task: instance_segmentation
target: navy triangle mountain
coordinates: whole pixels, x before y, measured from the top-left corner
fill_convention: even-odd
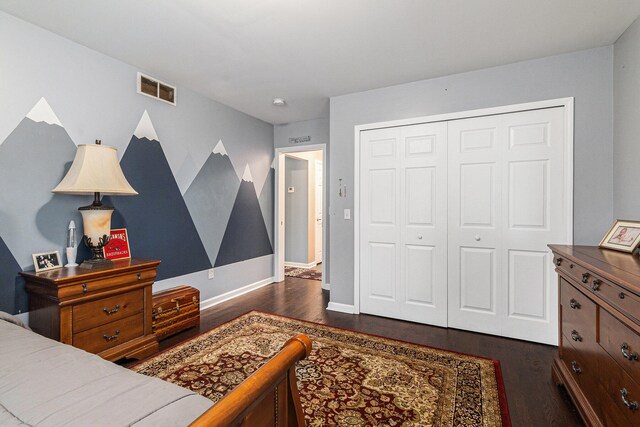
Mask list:
[[[6,245],[3,239],[0,236],[0,311],[7,312],[13,314],[17,313],[19,310],[26,311],[26,294],[24,294],[24,289],[21,289],[22,292],[16,292],[18,281],[23,287],[23,281],[19,278],[18,273],[22,270]]]
[[[124,197],[115,197],[105,203],[115,207],[111,228],[128,228],[132,256],[161,260],[157,275],[158,280],[179,276],[212,268],[203,244],[171,170],[160,143],[146,138],[138,138],[134,134],[121,160],[121,166],[127,179],[140,195]]]
[[[214,267],[218,267],[254,258],[272,254],[273,251],[253,182],[242,180],[239,188],[216,260]]]

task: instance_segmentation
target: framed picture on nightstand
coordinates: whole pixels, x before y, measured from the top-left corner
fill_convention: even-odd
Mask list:
[[[40,253],[36,254],[32,254],[33,264],[34,262],[35,271],[38,272],[60,268],[62,267],[62,264],[59,252],[57,251],[52,251],[50,252]]]

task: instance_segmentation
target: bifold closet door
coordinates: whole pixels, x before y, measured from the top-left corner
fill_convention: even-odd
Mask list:
[[[360,164],[360,312],[443,326],[447,324],[447,174],[446,123],[433,123],[366,131],[361,133]]]
[[[452,327],[557,345],[557,284],[553,277],[551,257],[547,244],[566,241],[567,216],[566,199],[564,108],[545,109],[452,121],[448,125],[449,227],[448,324]]]

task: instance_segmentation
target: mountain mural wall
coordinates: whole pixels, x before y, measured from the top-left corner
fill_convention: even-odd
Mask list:
[[[273,254],[273,251],[256,192],[249,166],[247,165],[236,197],[215,264],[216,267],[222,266],[266,255]]]
[[[275,170],[272,163],[259,197],[259,202],[262,213],[272,247],[274,242],[273,238],[274,228],[274,215],[275,175]]]
[[[18,306],[24,305],[24,301],[17,301],[21,297],[17,291],[16,285],[19,277],[17,273],[22,270],[1,237],[0,238],[0,311],[3,311],[14,314],[18,312]],[[20,291],[24,294],[24,289],[21,288]],[[26,307],[19,307],[24,310]]]
[[[121,167],[128,181],[140,195],[134,196],[105,198],[105,203],[115,207],[115,211],[112,220],[112,228],[126,227],[129,235],[132,255],[161,260],[157,278],[161,280],[211,268],[211,264],[204,246],[180,191],[149,116],[146,110],[121,160]]]
[[[237,175],[224,146],[223,142],[220,140],[211,153],[184,195],[185,200],[206,249],[211,264],[215,264],[218,253],[240,184],[240,180]]]

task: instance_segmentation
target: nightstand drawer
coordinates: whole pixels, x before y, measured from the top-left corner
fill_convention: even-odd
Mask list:
[[[142,311],[144,307],[144,293],[142,289],[138,289],[133,291],[94,301],[73,306],[73,334],[94,328],[138,313]]]
[[[141,313],[85,331],[73,335],[73,346],[80,348],[92,353],[98,353],[143,335],[144,329],[144,321],[143,314]]]
[[[87,296],[113,288],[119,288],[126,285],[132,285],[139,283],[153,282],[156,276],[156,270],[146,270],[144,271],[115,275],[111,277],[102,279],[88,279],[72,286],[61,287],[59,297],[62,298],[67,298]]]

